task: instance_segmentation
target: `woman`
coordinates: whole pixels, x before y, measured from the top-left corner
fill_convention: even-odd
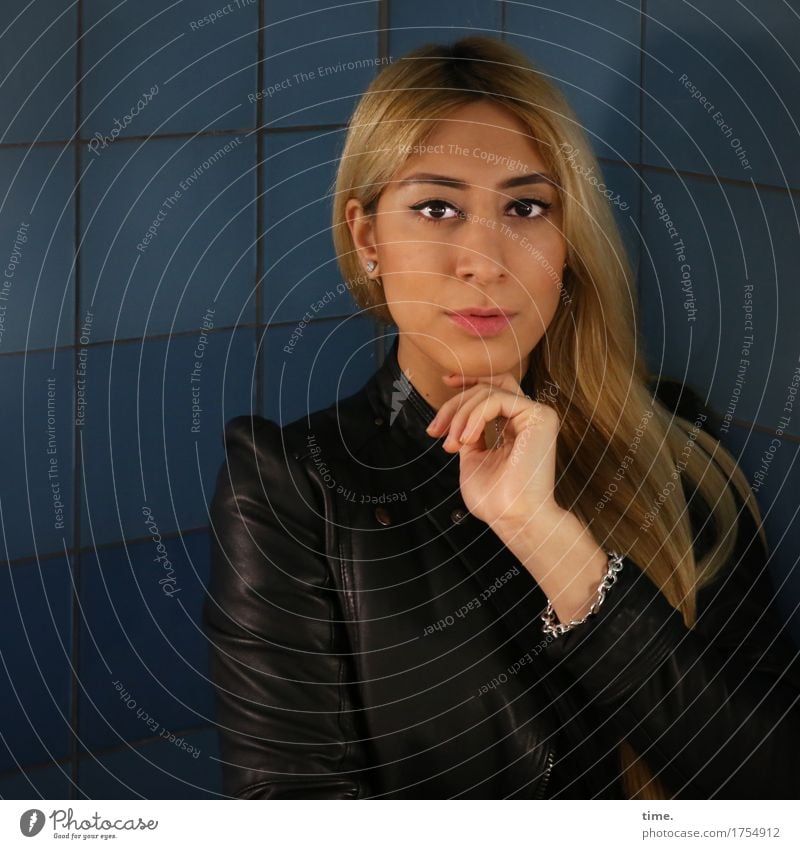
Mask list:
[[[598,168],[580,126],[561,93],[518,52],[488,37],[420,48],[382,71],[359,102],[349,125],[336,181],[332,228],[340,268],[358,305],[399,330],[385,362],[359,393],[284,427],[257,416],[233,419],[226,429],[227,456],[212,504],[213,568],[204,624],[211,640],[226,793],[248,798],[796,798],[800,786],[791,755],[800,733],[796,649],[783,635],[772,602],[757,508],[741,471],[705,428],[702,408],[677,417],[651,396],[635,338],[634,281],[607,198],[584,175]]]

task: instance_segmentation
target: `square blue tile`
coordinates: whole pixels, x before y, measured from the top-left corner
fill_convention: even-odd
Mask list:
[[[284,326],[268,328],[262,341],[265,416],[281,424],[285,424],[309,413],[327,406],[360,390],[377,368],[376,322],[362,317],[354,317],[339,322],[329,321],[312,322],[303,328]],[[296,330],[299,334],[291,341]]]
[[[190,139],[161,139],[148,142],[119,142],[97,156],[84,152],[80,219],[82,240],[81,313],[93,312],[92,342],[198,328],[207,306],[215,308],[217,327],[255,321],[253,290],[255,282],[255,137],[225,135]]]
[[[108,0],[86,0],[83,5],[83,43],[82,137],[88,140],[97,134],[109,140],[121,135],[139,135],[253,127],[256,109],[247,97],[256,87],[258,3],[232,2],[227,6],[214,0],[195,0],[191,3],[162,4],[156,0],[139,0],[135,3],[119,3]]]
[[[34,799],[61,800],[70,798],[71,781],[70,776],[71,765],[69,761],[49,766],[30,768],[0,775],[0,799],[19,800]]]
[[[234,415],[253,413],[255,334],[253,329],[197,334],[111,346],[93,346],[88,351],[85,419],[80,432],[83,454],[81,546],[92,546],[146,535],[141,507],[150,506],[162,533],[207,526],[207,503],[223,453],[224,422]]]
[[[648,188],[643,201],[642,222],[646,250],[642,255],[641,299],[642,334],[651,370],[689,383],[727,420],[753,421],[774,429],[782,416],[800,353],[794,319],[800,310],[800,288],[786,283],[794,278],[800,258],[800,246],[793,232],[792,200],[779,192],[752,188],[657,173],[645,173]],[[800,435],[800,403],[785,430]]]
[[[2,83],[0,90],[0,109],[4,117],[0,142],[68,140],[74,132],[74,88],[77,77],[75,53],[77,40],[77,3],[65,4],[59,0],[40,0],[34,3],[17,4],[15,10],[7,9],[3,26]]]
[[[212,689],[208,676],[207,642],[198,624],[208,578],[209,546],[208,533],[194,533],[105,548],[81,556],[80,579],[81,620],[80,627],[80,741],[89,750],[211,723]]]
[[[164,740],[149,741],[143,744],[83,758],[79,767],[79,779],[81,798],[96,799],[194,799],[218,797],[222,794],[218,747],[215,733],[211,730],[180,734],[175,742]]]
[[[0,566],[0,689],[3,693],[0,728],[0,771],[65,758],[70,749],[71,627],[72,585],[69,560],[64,556],[32,562]]]
[[[788,630],[800,649],[800,538],[800,517],[798,513],[797,494],[800,489],[800,444],[794,440],[746,427],[733,425],[722,437],[723,443],[737,460],[751,483],[761,511],[771,555],[768,567],[780,610]]]
[[[68,146],[0,149],[0,196],[3,200],[0,210],[0,242],[3,246],[0,286],[0,353],[71,344],[74,336],[74,227],[75,217],[73,152]]]
[[[540,3],[512,3],[507,5],[505,25],[507,42],[523,50],[528,57],[552,77],[552,81],[562,89],[576,112],[597,155],[632,161],[638,161],[639,139],[640,34],[640,3],[598,3],[591,0],[547,0]]]
[[[449,43],[467,35],[486,34],[500,39],[502,35],[502,4],[497,2],[488,3],[483,0],[441,0],[435,4],[422,0],[406,0],[402,3],[389,4],[390,26],[389,39],[390,55],[394,61],[418,46],[427,43]]]
[[[0,408],[0,428],[7,445],[0,482],[0,518],[2,522],[2,537],[0,541],[0,561],[62,552],[73,545],[74,417],[74,354],[70,349],[54,353],[46,352],[0,356],[0,388],[6,401]]]
[[[800,163],[796,154],[800,97],[797,76],[800,57],[800,18],[790,4],[768,3],[747,6],[722,0],[705,0],[696,4],[673,3],[668,0],[651,0],[647,5],[644,84],[646,91],[643,116],[645,138],[644,161],[650,164],[784,186],[800,187]]]
[[[316,134],[304,133],[269,134],[265,139],[265,176],[267,188],[262,199],[265,225],[264,238],[264,294],[261,320],[265,323],[298,320],[325,296],[326,291],[333,290],[337,297],[326,301],[312,313],[315,318],[352,314],[358,309],[346,289],[342,295],[335,288],[342,280],[336,261],[331,235],[332,194],[328,191],[334,179],[343,138],[341,130]]]
[[[264,50],[266,59],[260,91],[253,94],[263,101],[264,126],[305,126],[315,124],[344,123],[352,112],[358,99],[381,68],[377,36],[379,5],[375,3],[332,4],[321,0],[271,0],[265,6]]]

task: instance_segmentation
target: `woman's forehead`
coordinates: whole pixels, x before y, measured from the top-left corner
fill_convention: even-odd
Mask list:
[[[420,145],[418,149],[411,152],[392,177],[390,184],[395,191],[406,191],[423,186],[437,186],[464,193],[474,189],[487,189],[502,191],[522,186],[558,187],[558,178],[540,156],[526,156],[522,158],[513,155],[513,151],[506,152],[483,148],[478,146],[449,150],[447,145],[440,143],[435,145]]]
[[[426,134],[420,134],[420,140],[405,144],[398,143],[396,149],[398,162],[393,180],[404,180],[416,173],[445,174],[459,180],[459,175],[473,177],[471,181],[493,186],[503,181],[501,177],[528,172],[548,173],[548,163],[542,152],[542,147],[525,125],[499,126],[468,120],[440,118]],[[556,183],[556,176],[550,169],[549,176]]]

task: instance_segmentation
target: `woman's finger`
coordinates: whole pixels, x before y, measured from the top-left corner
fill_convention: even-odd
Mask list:
[[[483,384],[491,385],[516,393],[521,393],[521,388],[520,384],[510,372],[506,371],[487,376],[473,376],[457,374],[446,375],[442,378],[448,385],[453,386],[463,385],[466,388],[472,388],[472,386]]]
[[[437,416],[437,424],[441,433],[448,432],[448,439],[457,443],[458,437],[461,432],[466,421],[476,406],[482,404],[492,391],[488,386],[477,386],[464,392],[460,397],[460,402],[457,408],[450,403],[456,399],[452,399],[447,403],[452,405],[446,409],[442,407],[440,420]]]
[[[440,408],[435,417],[435,423],[427,429],[431,433],[442,433],[453,418],[457,410],[465,409],[466,399],[481,394],[481,387],[495,387],[517,395],[523,395],[519,384],[508,371],[490,376],[475,377],[459,375],[446,375],[445,379],[453,385],[460,385],[465,386],[464,391],[445,402]],[[467,382],[471,382],[471,386],[466,386]]]
[[[510,418],[515,417],[530,402],[522,395],[513,393],[487,386],[483,386],[462,405],[452,418],[449,430],[449,438],[456,443],[464,436],[476,437],[482,433],[487,423],[501,415]]]
[[[493,392],[481,402],[475,405],[471,409],[460,431],[456,436],[462,443],[470,443],[478,439],[485,429],[487,423],[502,416],[511,422],[520,412],[528,408],[531,403],[523,396],[505,392]]]

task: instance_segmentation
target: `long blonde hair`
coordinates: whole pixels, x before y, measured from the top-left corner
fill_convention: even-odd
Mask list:
[[[554,384],[560,391],[541,397],[561,414],[556,497],[561,506],[576,513],[588,525],[599,544],[623,552],[635,562],[691,627],[695,621],[697,589],[712,580],[734,550],[738,513],[732,490],[736,489],[764,535],[758,509],[747,482],[731,455],[700,425],[670,413],[652,395],[636,334],[635,279],[609,201],[584,175],[601,172],[580,123],[560,90],[521,52],[492,38],[472,35],[451,44],[426,44],[384,68],[364,93],[350,120],[333,190],[333,237],[339,268],[357,304],[377,319],[393,324],[380,284],[364,275],[343,213],[348,198],[359,198],[368,214],[374,214],[380,192],[402,165],[410,151],[424,142],[437,120],[456,108],[486,97],[507,107],[528,126],[560,188],[568,267],[562,281],[562,302],[543,340],[530,355],[532,386]],[[625,739],[618,748],[625,792],[629,798],[672,798],[672,794]],[[697,563],[694,556],[692,530],[682,483],[694,488],[710,510],[713,544]]]

